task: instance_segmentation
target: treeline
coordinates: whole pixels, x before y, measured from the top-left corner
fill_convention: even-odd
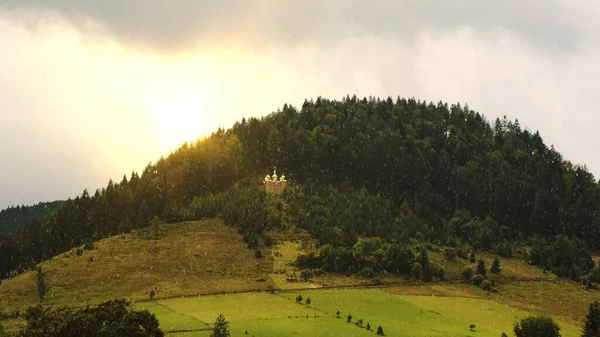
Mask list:
[[[185,145],[165,158],[147,166],[140,176],[136,173],[118,183],[113,182],[90,196],[86,192],[62,206],[54,215],[18,230],[0,242],[0,272],[3,276],[90,240],[94,240],[144,226],[155,216],[177,221],[196,196],[202,198],[223,192],[241,180],[263,175],[274,166],[300,187],[305,196],[290,196],[290,213],[293,219],[316,235],[322,243],[338,247],[351,247],[360,235],[402,238],[413,237],[450,243],[459,239],[475,248],[506,250],[500,243],[528,239],[535,235],[552,242],[557,235],[577,237],[591,249],[600,248],[600,187],[586,168],[566,162],[559,153],[545,144],[538,133],[521,128],[518,122],[498,119],[491,123],[466,106],[428,103],[410,99],[385,99],[348,97],[340,102],[321,99],[305,102],[300,109],[286,105],[279,111],[263,118],[244,119],[228,130],[219,130],[206,139]],[[237,213],[218,212],[230,223],[249,228],[247,241],[260,240],[256,227]],[[321,206],[339,200],[362,214],[343,214]],[[324,200],[310,200],[313,195],[322,196]],[[366,210],[363,201],[376,208]],[[355,196],[343,199],[347,192]]]
[[[65,203],[62,201],[55,201],[51,202],[41,202],[37,204],[29,206],[12,206],[0,211],[0,235],[5,235],[9,234],[16,229],[28,224],[29,223],[34,220],[41,220],[47,215],[55,211]]]

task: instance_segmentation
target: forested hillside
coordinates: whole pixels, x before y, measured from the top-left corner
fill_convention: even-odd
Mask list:
[[[589,250],[600,248],[600,186],[586,168],[572,164],[544,143],[539,133],[522,128],[518,122],[505,119],[490,122],[466,106],[428,103],[410,99],[347,98],[341,101],[321,99],[305,102],[300,109],[287,105],[267,117],[244,119],[227,130],[219,130],[206,139],[185,145],[145,169],[141,175],[135,173],[90,195],[87,191],[67,202],[53,215],[16,231],[0,243],[0,273],[3,277],[85,242],[146,226],[155,215],[169,222],[217,215],[239,229],[250,246],[270,243],[266,230],[280,225],[283,218],[307,230],[328,248],[326,255],[314,256],[304,262],[335,270],[345,269],[336,265],[327,267],[329,261],[345,261],[388,268],[378,258],[387,261],[407,253],[402,244],[410,239],[457,247],[459,251],[484,250],[511,255],[517,242],[532,246],[529,260],[565,276],[581,278],[594,267]],[[273,200],[257,190],[261,179],[274,165],[289,178],[291,185],[281,201]],[[363,260],[350,249],[361,244],[361,252],[378,261]],[[362,237],[373,237],[372,241],[358,241]],[[400,264],[394,267],[399,271],[408,266]]]
[[[13,206],[0,211],[0,235],[4,234],[5,235],[10,233],[16,229],[21,227],[29,223],[34,220],[42,220],[44,216],[53,212],[59,208],[65,202],[61,201],[55,201],[51,202],[41,202],[35,205],[29,206]]]

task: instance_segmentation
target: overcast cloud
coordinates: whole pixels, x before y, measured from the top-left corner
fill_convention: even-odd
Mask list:
[[[347,94],[412,97],[434,101],[464,102],[490,119],[506,115],[533,130],[539,130],[547,143],[553,144],[567,159],[586,165],[598,177],[600,173],[599,140],[594,100],[600,88],[600,40],[597,36],[600,5],[593,1],[516,1],[375,1],[357,0],[301,1],[261,0],[253,1],[143,0],[117,1],[45,0],[0,0],[0,207],[76,196],[85,188],[93,190],[147,164],[174,149],[181,140],[176,135],[193,132],[183,127],[197,125],[198,135],[208,133],[220,126],[227,127],[243,116],[259,116],[272,112],[287,102],[299,105],[307,97],[341,98]],[[174,123],[158,107],[197,106],[201,113],[197,119],[175,113]]]

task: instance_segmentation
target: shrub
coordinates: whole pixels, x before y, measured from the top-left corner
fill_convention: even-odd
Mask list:
[[[486,279],[481,282],[480,287],[484,290],[488,291],[491,290],[492,286],[491,282],[490,281]]]
[[[352,319],[353,318],[351,314],[350,313],[347,317],[347,322],[349,322],[350,323]]]
[[[151,299],[153,299],[155,297],[156,293],[154,289],[152,289],[149,293],[150,300]]]
[[[501,337],[508,337],[508,335],[504,332],[502,332]]]
[[[310,281],[313,277],[314,276],[314,272],[311,270],[307,269],[303,269],[302,271],[301,269],[300,276],[301,280],[306,282]]]
[[[366,278],[373,278],[375,275],[375,273],[371,267],[365,267],[359,272],[359,276]]]
[[[470,261],[471,263],[475,263],[476,261],[476,257],[474,253],[472,252],[470,255]]]
[[[446,260],[452,261],[456,259],[457,257],[457,253],[455,249],[453,248],[446,248],[444,251],[444,256]]]
[[[476,327],[476,325],[474,324],[470,324],[469,329],[474,332]]]
[[[311,302],[310,298],[307,298],[305,303],[306,305],[310,305],[311,303]]]
[[[85,250],[93,250],[95,249],[95,245],[94,244],[91,240],[87,240],[84,245],[83,248]]]
[[[475,275],[474,275],[471,280],[472,280],[472,283],[478,286],[481,285],[485,278],[483,275],[479,274]]]
[[[473,274],[473,269],[470,267],[465,267],[462,272],[462,277],[463,275],[464,279],[469,280],[472,278]]]
[[[495,258],[493,261],[492,265],[490,269],[491,272],[495,274],[497,274],[501,272],[501,265],[499,260],[497,259],[499,258]]]
[[[381,325],[379,325],[377,330],[376,334],[381,336],[385,336],[383,329]]]
[[[419,279],[422,277],[423,272],[423,268],[421,264],[417,262],[415,262],[412,267],[412,269],[411,274],[414,278]]]
[[[303,300],[302,296],[300,295],[299,294],[296,298],[296,302],[302,302]]]
[[[371,324],[367,323],[366,328],[366,330],[370,331],[371,329],[370,325]]]
[[[79,256],[83,255],[83,251],[82,249],[78,247],[76,250],[76,255]]]
[[[549,317],[544,316],[540,316],[536,317],[531,316],[520,320],[520,321],[515,324],[514,329],[513,328],[516,337],[535,337],[539,336],[550,337],[561,337],[560,332],[560,327]]]
[[[436,271],[436,275],[439,280],[444,280],[445,278],[445,273],[444,269],[440,266],[438,266]]]
[[[260,258],[262,257],[262,253],[260,249],[256,249],[255,252],[255,258]]]
[[[336,312],[336,317],[339,318],[340,318],[340,314],[341,314],[339,310]]]

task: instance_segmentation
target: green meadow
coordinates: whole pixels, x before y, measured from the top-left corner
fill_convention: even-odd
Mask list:
[[[136,304],[136,308],[147,309],[156,314],[161,324],[161,328],[171,336],[193,337],[198,336],[208,336],[207,324],[211,324],[219,314],[223,314],[230,323],[232,336],[244,335],[247,330],[249,336],[375,336],[374,332],[380,324],[387,336],[485,336],[498,337],[503,331],[512,336],[512,326],[520,318],[528,316],[527,312],[488,300],[451,297],[393,295],[381,289],[337,289],[333,290],[313,290],[272,294],[266,293],[245,293],[172,299]],[[558,321],[563,337],[579,337],[580,328]],[[311,305],[296,303],[295,298],[299,295],[311,299]],[[364,327],[368,322],[373,330],[368,332]],[[172,333],[172,331],[193,330],[185,333]],[[363,319],[363,327],[353,324]],[[352,315],[352,323],[347,322],[348,314]],[[476,324],[474,331],[470,331],[470,324]],[[339,309],[341,318],[335,317]]]

